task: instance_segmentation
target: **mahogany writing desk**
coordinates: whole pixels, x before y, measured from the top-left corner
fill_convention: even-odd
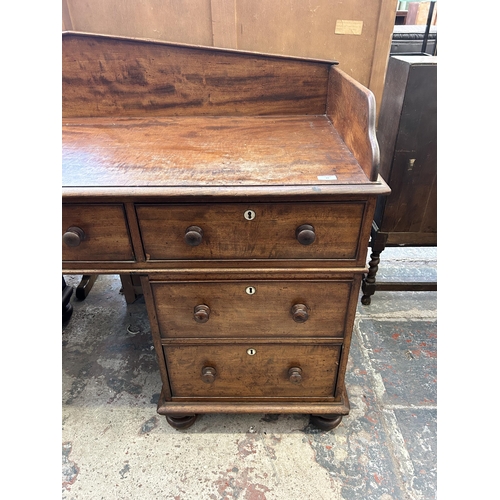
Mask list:
[[[78,33],[63,33],[63,274],[128,274],[140,276],[163,385],[157,410],[176,428],[189,427],[200,412],[308,413],[319,428],[332,429],[350,411],[344,381],[359,288],[365,268],[369,235],[377,196],[390,191],[378,174],[378,146],[376,142],[374,98],[370,92],[339,70],[334,62]]]

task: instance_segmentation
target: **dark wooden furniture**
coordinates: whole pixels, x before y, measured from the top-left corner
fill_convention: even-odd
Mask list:
[[[63,273],[140,275],[163,385],[157,410],[177,429],[190,426],[198,414],[218,412],[309,413],[312,423],[324,429],[333,429],[350,410],[344,381],[360,282],[365,271],[368,242],[377,196],[390,191],[378,174],[378,147],[374,132],[375,114],[373,95],[330,62],[88,34],[63,34],[63,206],[62,237]]]
[[[437,282],[386,282],[376,281],[381,252],[388,246],[437,246],[437,57],[425,56],[395,56],[390,58],[379,118],[377,135],[380,146],[381,163],[380,172],[392,189],[390,196],[380,197],[377,203],[370,242],[371,252],[369,271],[363,281],[362,303],[368,305],[376,289],[425,291],[437,289]]]
[[[71,297],[73,293],[73,288],[67,284],[63,275],[62,277],[62,321],[63,325],[68,322],[71,318],[73,312],[73,308],[70,302]]]

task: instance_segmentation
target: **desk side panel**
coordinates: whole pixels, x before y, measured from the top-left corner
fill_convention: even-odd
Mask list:
[[[330,77],[328,87],[327,115],[347,146],[354,156],[370,181],[377,181],[380,159],[379,147],[376,137],[375,123],[376,119],[376,105],[373,93],[333,65],[330,70]]]

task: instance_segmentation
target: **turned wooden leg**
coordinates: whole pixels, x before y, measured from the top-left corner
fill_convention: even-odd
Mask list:
[[[378,266],[380,262],[380,254],[385,248],[387,240],[387,235],[382,233],[375,233],[372,237],[371,245],[372,251],[370,256],[369,269],[367,275],[364,276],[362,284],[362,289],[363,295],[360,302],[364,305],[369,305],[371,302],[371,296],[375,293],[376,287],[376,275],[378,270]]]
[[[198,415],[194,414],[195,415],[166,415],[166,420],[173,428],[178,429],[185,429],[193,425],[196,420]]]
[[[337,427],[340,423],[342,419],[343,415],[310,415],[310,424],[322,430],[328,431],[333,429]]]
[[[377,252],[373,251],[370,256],[369,269],[368,273],[363,280],[362,287],[363,295],[360,302],[364,305],[369,305],[371,302],[371,296],[375,293],[376,285],[376,274],[378,270],[378,265],[380,262],[380,251]]]

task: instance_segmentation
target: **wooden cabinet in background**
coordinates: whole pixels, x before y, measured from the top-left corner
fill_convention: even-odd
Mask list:
[[[436,282],[402,283],[377,282],[376,278],[381,252],[388,246],[437,246],[437,57],[420,56],[394,56],[390,58],[377,131],[381,157],[380,172],[391,188],[391,195],[378,198],[372,230],[370,245],[372,251],[368,274],[364,277],[362,303],[368,305],[376,289],[393,290],[437,290]]]

